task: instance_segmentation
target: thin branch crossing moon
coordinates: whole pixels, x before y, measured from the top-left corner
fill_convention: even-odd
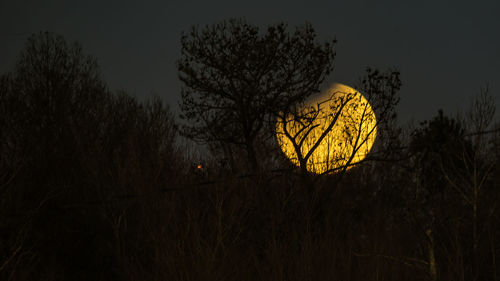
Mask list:
[[[364,159],[373,146],[377,134],[376,125],[376,116],[366,98],[358,91],[346,85],[335,83],[325,91],[313,97],[301,107],[286,113],[278,118],[276,126],[276,132],[277,140],[284,154],[297,166],[306,165],[307,171],[320,174],[339,171],[345,167],[349,169]]]

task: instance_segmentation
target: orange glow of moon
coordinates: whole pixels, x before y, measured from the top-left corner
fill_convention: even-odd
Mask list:
[[[356,90],[343,84],[335,83],[325,91],[311,98],[299,111],[302,115],[312,117],[300,120],[291,115],[287,116],[285,122],[280,118],[276,125],[276,132],[277,140],[283,152],[294,165],[301,166],[293,143],[284,131],[284,125],[291,137],[295,138],[295,143],[299,145],[303,138],[300,150],[303,158],[314,148],[307,161],[306,169],[310,172],[318,174],[337,171],[345,167],[349,169],[365,158],[373,146],[377,134],[376,125],[376,116],[366,98]]]

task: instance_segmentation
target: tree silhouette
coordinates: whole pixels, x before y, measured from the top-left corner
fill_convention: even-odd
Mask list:
[[[392,122],[395,118],[395,107],[399,100],[398,94],[401,84],[398,71],[391,71],[383,74],[377,70],[368,69],[366,75],[362,80],[360,87],[363,94],[356,92],[350,92],[344,89],[336,92],[328,93],[329,98],[321,101],[314,105],[296,104],[287,111],[279,112],[277,119],[277,132],[293,145],[293,155],[302,172],[307,178],[309,174],[307,166],[315,164],[321,166],[318,170],[322,176],[333,172],[343,173],[350,167],[371,158],[357,157],[358,153],[368,154],[366,143],[374,141],[376,134],[384,135],[390,131]],[[329,147],[336,146],[321,153],[321,159],[314,159],[314,153],[322,143]],[[340,130],[335,134],[328,134],[333,130]],[[375,120],[371,113],[372,109],[376,116]]]
[[[467,158],[471,151],[470,143],[465,139],[465,131],[461,123],[454,119],[446,117],[441,109],[433,120],[421,122],[421,127],[413,132],[409,147],[410,153],[412,153],[415,161],[416,188],[412,197],[415,204],[419,206],[412,215],[427,239],[426,245],[428,258],[429,272],[432,280],[437,280],[438,276],[439,261],[436,260],[436,252],[438,241],[444,241],[439,238],[449,226],[445,226],[444,219],[454,216],[453,212],[457,209],[457,198],[454,194],[449,192],[449,185],[443,172],[443,167],[455,167],[457,173],[464,173],[468,164],[462,161]]]
[[[332,176],[314,177],[314,192],[301,182],[293,169],[282,169],[249,177],[228,175],[209,158],[201,159],[211,170],[204,175],[194,174],[189,149],[178,150],[174,144],[177,134],[173,115],[158,99],[142,103],[125,92],[110,92],[100,77],[96,60],[84,54],[79,44],[68,44],[63,38],[50,33],[40,33],[31,37],[12,72],[0,76],[0,280],[331,280],[333,275],[337,280],[498,280],[500,247],[499,129],[493,126],[494,98],[484,93],[474,100],[471,111],[462,117],[453,118],[440,113],[405,136],[395,129],[393,112],[400,84],[398,72],[381,72],[370,70],[355,88],[367,98],[377,117],[377,138],[367,160],[391,160],[404,155],[405,161],[373,161],[345,172],[346,162]],[[330,104],[329,116],[316,105],[299,111],[307,100],[276,99],[282,103],[268,109],[261,134],[275,132],[280,116],[299,146],[309,140],[314,147],[316,138],[303,138],[309,129],[318,131],[319,136],[353,107],[358,95],[346,91],[342,98]],[[257,135],[254,149],[262,154],[261,142],[270,141]],[[349,161],[351,148],[335,161]],[[299,120],[303,126],[294,131],[290,120]],[[321,128],[312,121],[324,118],[328,121]],[[369,124],[369,120],[352,118],[358,125]],[[357,132],[345,140],[355,144]],[[351,165],[361,162],[352,157]]]
[[[486,259],[479,254],[481,248],[488,249],[488,241],[484,241],[484,236],[490,224],[495,224],[492,216],[498,203],[497,191],[492,183],[495,164],[494,153],[494,137],[486,134],[492,122],[495,109],[492,97],[487,95],[487,91],[483,90],[473,101],[471,108],[465,118],[452,118],[445,115],[441,109],[432,120],[421,123],[421,127],[413,132],[409,148],[414,157],[415,189],[411,197],[413,202],[417,207],[412,214],[428,239],[429,271],[434,281],[439,277],[439,267],[443,272],[449,260],[447,253],[457,248],[463,249],[463,259],[469,265],[463,273],[471,280],[487,279],[486,268],[491,266]]]
[[[116,265],[113,250],[113,229],[124,210],[117,202],[145,193],[157,192],[173,181],[174,175],[173,167],[180,162],[174,158],[174,142],[177,134],[173,116],[159,99],[142,103],[123,93],[117,95],[110,92],[101,78],[96,59],[84,54],[79,44],[68,44],[63,37],[44,32],[31,36],[22,52],[13,72],[0,76],[0,242],[0,280],[21,271],[27,280],[53,274],[59,279],[88,280],[115,279],[116,273],[111,268]]]
[[[266,118],[280,109],[301,101],[311,94],[319,91],[319,85],[331,70],[334,56],[333,47],[334,41],[321,44],[317,42],[314,29],[308,24],[297,28],[290,34],[284,22],[270,26],[264,31],[240,19],[232,19],[204,28],[193,27],[188,34],[183,34],[181,39],[182,57],[177,63],[180,79],[183,83],[181,107],[183,114],[180,116],[190,122],[183,127],[184,134],[198,142],[236,145],[244,148],[250,165],[254,170],[258,165],[255,146],[255,139],[262,133],[266,123]]]

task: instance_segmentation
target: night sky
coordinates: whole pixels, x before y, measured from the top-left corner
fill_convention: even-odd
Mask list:
[[[471,97],[478,93],[481,86],[489,85],[491,94],[496,97],[496,105],[500,112],[500,1],[452,1],[448,3],[433,1],[347,1],[343,3],[335,1],[322,2],[308,1],[264,1],[258,0],[241,2],[233,1],[161,1],[145,3],[141,1],[68,1],[56,0],[34,1],[10,1],[2,0],[0,4],[0,73],[5,73],[13,68],[19,52],[30,34],[39,31],[50,31],[62,35],[69,41],[77,40],[83,44],[84,52],[94,56],[99,60],[103,75],[112,90],[123,89],[138,97],[157,95],[163,97],[176,111],[180,93],[180,84],[174,62],[180,57],[180,34],[194,24],[210,24],[232,17],[245,17],[249,22],[263,26],[285,20],[291,27],[309,21],[316,30],[320,40],[337,38],[335,68],[328,80],[353,85],[367,66],[382,68],[393,67],[401,71],[403,84],[399,112],[402,122],[432,118],[440,107],[451,114],[467,107]]]

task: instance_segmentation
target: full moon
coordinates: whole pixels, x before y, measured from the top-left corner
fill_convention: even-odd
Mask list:
[[[278,118],[276,125],[276,136],[281,149],[290,161],[297,166],[301,166],[301,158],[309,172],[320,174],[339,171],[344,168],[350,169],[365,158],[371,149],[375,140],[377,132],[376,127],[376,116],[366,98],[358,91],[346,85],[334,83],[325,91],[312,97],[293,113],[287,114]]]

